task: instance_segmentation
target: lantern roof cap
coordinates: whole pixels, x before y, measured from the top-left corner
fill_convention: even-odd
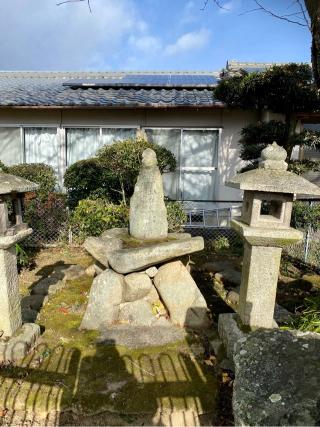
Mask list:
[[[25,193],[29,192],[34,191],[38,189],[39,185],[28,180],[24,178],[10,174],[5,173],[0,170],[0,195],[8,194],[13,193]]]
[[[320,196],[320,187],[312,183],[306,179],[296,174],[286,170],[288,165],[285,161],[286,155],[286,151],[275,143],[268,145],[262,152],[259,164],[259,168],[238,174],[226,183],[227,186],[249,191],[255,191],[281,193],[292,194],[305,195]]]

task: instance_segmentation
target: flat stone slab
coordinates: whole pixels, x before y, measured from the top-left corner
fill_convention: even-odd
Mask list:
[[[204,241],[202,237],[199,236],[188,239],[179,239],[136,247],[113,251],[108,254],[108,260],[111,267],[118,273],[126,274],[131,272],[145,269],[149,267],[163,262],[178,257],[202,250],[204,249]]]
[[[235,425],[257,426],[302,425],[316,426],[320,424],[320,334],[310,333],[304,333],[297,331],[276,330],[260,330],[250,334],[235,346],[235,377],[233,397],[233,406],[235,421]]]
[[[151,327],[140,327],[124,325],[118,325],[104,329],[99,339],[99,342],[112,345],[120,345],[132,348],[154,347],[181,341],[185,338],[186,332],[182,329],[177,327],[171,326],[154,325]]]
[[[25,323],[7,342],[0,341],[0,362],[4,362],[15,361],[19,360],[26,356],[35,343],[37,338],[40,336],[40,326],[36,324],[32,323]]]

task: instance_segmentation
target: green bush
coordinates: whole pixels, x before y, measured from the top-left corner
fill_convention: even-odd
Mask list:
[[[118,205],[110,203],[104,199],[98,199],[94,200],[86,199],[80,201],[72,213],[70,219],[70,225],[79,241],[83,241],[88,236],[99,236],[104,231],[111,228],[120,227],[127,227],[129,223],[129,210],[128,206],[121,204]]]
[[[55,188],[57,182],[54,170],[51,166],[41,163],[33,163],[31,164],[19,164],[11,166],[5,168],[7,173],[19,176],[29,180],[40,185],[38,189],[37,194],[42,198],[47,197],[49,193],[54,192]]]
[[[318,203],[311,205],[307,202],[299,201],[293,202],[293,209],[291,223],[294,228],[305,229],[305,230],[311,227],[315,231],[320,230],[320,204]]]
[[[55,193],[51,193],[45,198],[38,198],[28,199],[25,201],[24,214],[24,219],[33,230],[40,240],[46,243],[58,239],[64,224],[66,226],[68,215],[65,202],[66,196],[63,194]]]
[[[105,199],[98,199],[100,198],[94,200],[90,199],[81,200],[71,214],[70,219],[70,225],[75,234],[78,238],[79,242],[83,241],[87,236],[98,236],[104,231],[111,228],[120,227],[129,227],[129,207],[123,203],[119,204],[114,204],[109,202]],[[186,220],[186,216],[179,202],[167,202],[168,224],[169,232],[178,232],[182,231],[182,226]]]
[[[64,184],[67,190],[68,196],[68,205],[72,210],[76,207],[79,201],[88,198],[92,199],[97,198],[107,198],[108,194],[108,184],[105,179],[105,171],[102,164],[98,158],[90,158],[88,159],[79,161],[68,167],[64,177]],[[96,196],[98,191],[99,191],[98,197]]]
[[[129,200],[132,194],[140,168],[142,152],[147,148],[151,148],[156,152],[161,173],[174,170],[176,166],[176,161],[173,154],[165,148],[151,143],[141,138],[129,139],[102,147],[97,153],[97,157],[86,160],[80,161],[70,166],[66,171],[64,183],[68,193],[68,202],[70,207],[73,208],[77,205],[78,201],[87,198],[107,198],[110,202],[117,203]]]
[[[167,202],[166,204],[167,210],[168,228],[169,232],[178,232],[182,231],[183,227],[187,220],[187,216],[183,209],[182,204],[178,202]]]

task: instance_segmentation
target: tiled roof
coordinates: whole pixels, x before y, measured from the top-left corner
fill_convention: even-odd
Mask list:
[[[0,72],[0,107],[20,106],[79,107],[141,108],[146,107],[156,108],[169,107],[206,107],[223,106],[220,102],[213,98],[212,88],[183,87],[165,88],[131,88],[120,87],[94,88],[71,88],[62,84],[74,79],[109,79],[114,76],[119,77],[125,73],[78,72]],[[201,75],[201,73],[174,73],[180,75]],[[211,73],[215,78],[217,73]],[[141,73],[147,75],[152,73]],[[155,75],[161,73],[153,73]]]

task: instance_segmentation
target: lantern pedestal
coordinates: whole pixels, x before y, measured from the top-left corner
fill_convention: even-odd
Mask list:
[[[8,236],[0,237],[0,307],[0,329],[2,332],[3,336],[11,337],[22,326],[21,309],[18,280],[17,263],[16,251],[14,244],[23,239],[32,233],[32,229],[31,228],[19,232],[13,236]]]
[[[231,223],[232,227],[239,233],[244,240],[244,252],[242,273],[238,312],[243,324],[249,326],[253,329],[260,327],[266,328],[270,328],[274,327],[274,311],[279,268],[281,258],[282,248],[302,240],[303,236],[301,232],[292,228],[284,229],[268,229],[251,227],[240,221],[234,220]]]

